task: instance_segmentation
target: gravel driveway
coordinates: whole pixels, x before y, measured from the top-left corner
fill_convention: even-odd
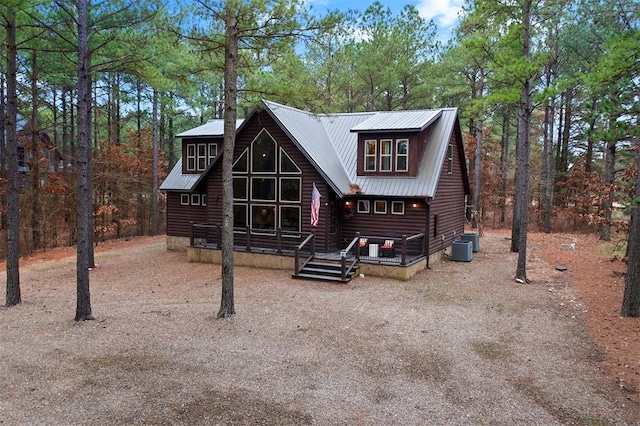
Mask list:
[[[347,285],[291,280],[290,272],[236,268],[236,316],[229,320],[215,320],[220,294],[219,266],[186,263],[186,254],[165,251],[164,238],[148,238],[120,244],[96,254],[97,268],[91,272],[92,304],[98,320],[76,324],[73,320],[75,309],[75,252],[55,259],[29,262],[21,271],[23,304],[12,308],[0,308],[0,424],[52,424],[319,425],[556,425],[605,425],[640,424],[640,410],[618,387],[605,381],[598,368],[601,357],[585,332],[583,311],[562,274],[532,255],[528,275],[537,277],[531,286],[513,283],[516,257],[508,252],[508,242],[497,233],[481,238],[481,250],[470,263],[439,262],[407,283],[364,276]]]

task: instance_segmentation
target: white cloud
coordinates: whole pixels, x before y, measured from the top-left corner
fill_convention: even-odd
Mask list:
[[[421,16],[427,20],[433,19],[439,30],[443,30],[448,29],[456,24],[458,20],[458,15],[462,8],[464,1],[462,0],[419,0],[416,8]]]

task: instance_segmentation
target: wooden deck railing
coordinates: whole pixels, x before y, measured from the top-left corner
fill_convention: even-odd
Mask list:
[[[306,264],[315,257],[316,248],[315,245],[315,231],[312,231],[310,235],[305,238],[305,240],[295,247],[295,274],[297,275]],[[310,245],[310,254],[301,263],[300,258],[300,254],[307,245]]]

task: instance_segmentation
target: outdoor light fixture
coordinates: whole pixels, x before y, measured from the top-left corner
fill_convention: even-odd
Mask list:
[[[418,204],[417,203],[413,203],[412,206],[413,208],[417,208]]]

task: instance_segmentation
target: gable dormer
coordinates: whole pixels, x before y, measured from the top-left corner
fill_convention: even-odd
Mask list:
[[[175,136],[182,139],[182,158],[183,174],[199,174],[206,170],[209,165],[213,162],[222,151],[223,138],[224,132],[224,120],[220,119],[213,119],[202,125]],[[240,118],[237,122],[236,129],[240,126],[244,120]]]
[[[394,176],[413,177],[417,175],[423,153],[429,138],[430,130],[429,126],[439,118],[442,112],[441,110],[424,110],[420,111],[407,111],[385,112],[378,113],[352,128],[351,132],[358,134],[358,147],[357,174],[361,176],[379,176],[383,177]]]

